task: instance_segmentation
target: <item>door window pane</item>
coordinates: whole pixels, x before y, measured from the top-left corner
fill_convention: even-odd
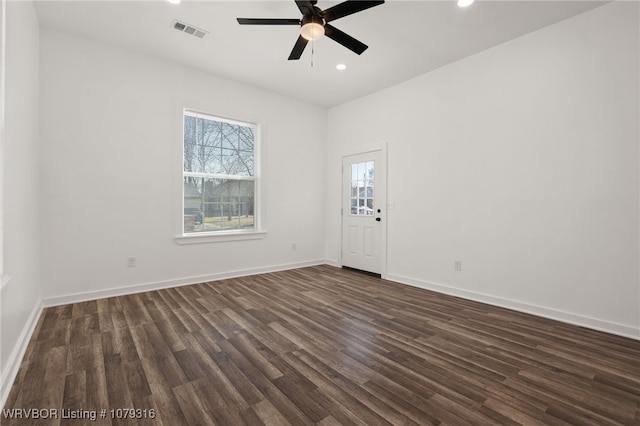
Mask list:
[[[374,212],[374,161],[363,162],[351,164],[351,173],[350,214],[361,216],[372,216]]]

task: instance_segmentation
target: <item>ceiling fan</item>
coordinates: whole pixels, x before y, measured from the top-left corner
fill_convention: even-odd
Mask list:
[[[289,56],[288,60],[299,60],[309,40],[316,40],[325,35],[340,44],[359,55],[366,50],[368,46],[329,24],[330,22],[384,3],[384,0],[372,1],[348,0],[322,11],[316,6],[317,0],[294,0],[302,15],[302,19],[256,18],[237,18],[238,23],[242,25],[301,25],[300,34]]]

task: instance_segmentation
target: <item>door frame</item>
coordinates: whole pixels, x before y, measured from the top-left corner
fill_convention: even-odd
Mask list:
[[[339,263],[341,268],[343,264],[344,235],[343,231],[345,214],[344,210],[345,198],[348,194],[345,194],[344,177],[345,171],[343,167],[345,157],[370,153],[371,152],[379,152],[382,159],[383,173],[379,173],[376,169],[376,192],[375,198],[381,207],[381,211],[380,215],[381,219],[380,252],[380,264],[381,278],[385,279],[387,275],[387,251],[388,207],[388,167],[387,144],[377,146],[371,146],[342,152],[340,158],[341,171],[340,188],[340,205],[341,209],[340,222],[340,242]],[[381,180],[382,188],[381,194],[378,190]]]

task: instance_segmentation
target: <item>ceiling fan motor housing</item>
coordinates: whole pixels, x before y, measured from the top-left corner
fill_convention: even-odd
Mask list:
[[[325,22],[325,20],[319,14],[313,13],[315,14],[306,14],[302,17],[301,24],[303,26],[310,23],[315,23],[324,26]]]

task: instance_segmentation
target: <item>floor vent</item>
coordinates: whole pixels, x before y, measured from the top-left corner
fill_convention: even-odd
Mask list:
[[[176,20],[172,21],[172,27],[175,29],[202,39],[208,34],[208,32],[186,23]]]

